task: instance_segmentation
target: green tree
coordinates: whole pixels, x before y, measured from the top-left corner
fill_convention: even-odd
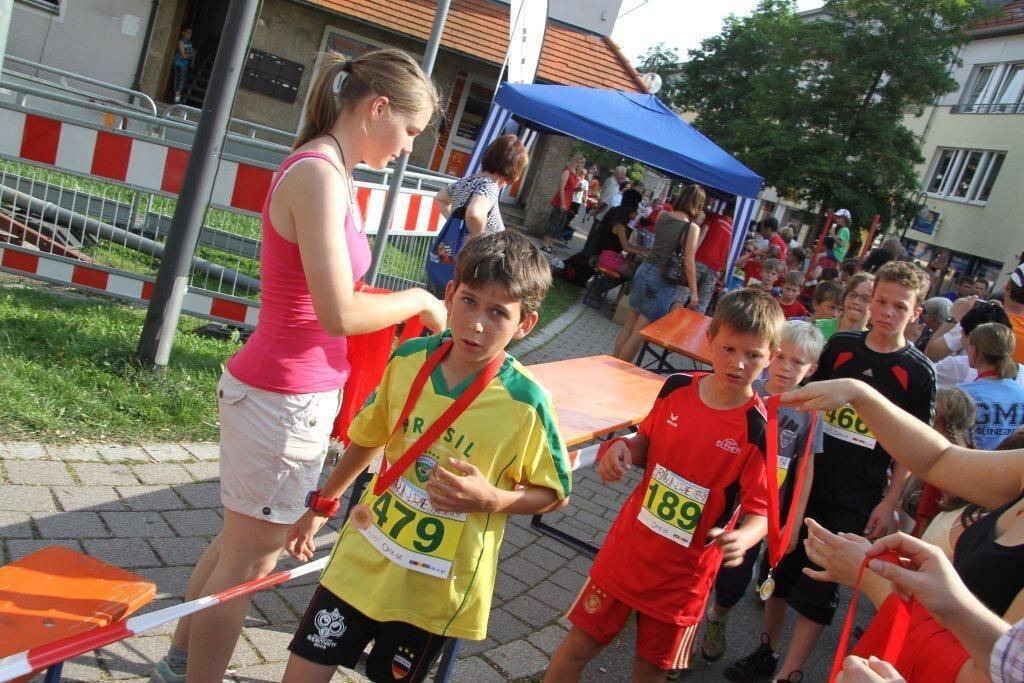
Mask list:
[[[656,73],[662,78],[662,85],[656,96],[670,107],[676,106],[679,98],[678,90],[681,68],[681,61],[677,50],[668,46],[662,41],[649,47],[639,60],[635,67],[639,73]]]
[[[720,35],[705,40],[683,67],[678,91],[687,108],[697,111],[696,127],[730,151],[788,198],[805,200],[813,206],[851,208],[859,225],[880,213],[884,224],[904,210],[906,203],[896,201],[920,186],[914,166],[922,161],[918,140],[903,124],[904,110],[928,104],[957,86],[948,69],[957,59],[957,49],[968,39],[963,29],[979,14],[979,0],[827,0],[822,16],[811,19],[797,15],[794,0],[763,0],[751,17],[727,17]]]

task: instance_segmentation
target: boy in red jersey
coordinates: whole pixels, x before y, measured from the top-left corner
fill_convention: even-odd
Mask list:
[[[633,681],[664,681],[669,670],[687,667],[708,596],[720,564],[733,566],[766,534],[765,412],[752,385],[778,349],[784,320],[778,304],[762,290],[750,288],[729,293],[717,306],[709,332],[714,374],[676,374],[669,378],[635,436],[613,440],[600,463],[599,473],[604,481],[619,481],[629,466],[644,466],[644,476],[620,511],[569,615],[573,627],[551,661],[545,681],[558,682],[578,680],[585,665],[619,633],[630,613],[636,610],[638,626]],[[742,505],[745,520],[734,530],[734,514]]]
[[[804,283],[804,276],[800,271],[792,270],[784,274],[780,292],[777,298],[784,315],[786,319],[795,318],[802,318],[808,316],[809,312],[798,299],[802,287]]]

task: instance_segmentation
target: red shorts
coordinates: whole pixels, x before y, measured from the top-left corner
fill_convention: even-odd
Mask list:
[[[637,629],[636,654],[661,669],[670,670],[688,668],[696,640],[699,624],[684,626],[662,621],[636,611]],[[610,643],[623,627],[633,608],[611,596],[588,578],[576,600],[570,608],[568,617],[571,622],[603,645]]]

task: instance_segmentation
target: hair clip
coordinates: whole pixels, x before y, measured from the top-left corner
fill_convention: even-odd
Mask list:
[[[340,93],[342,87],[345,80],[348,76],[349,72],[343,69],[340,69],[337,74],[334,80],[332,88],[334,94]]]

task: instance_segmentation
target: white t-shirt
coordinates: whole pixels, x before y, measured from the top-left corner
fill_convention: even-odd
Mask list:
[[[611,200],[615,195],[619,193],[619,181],[613,176],[605,180],[602,186],[599,202],[605,202],[605,208],[596,214],[596,219],[601,219],[612,206]],[[618,200],[621,202],[621,193]]]
[[[937,387],[954,386],[955,385],[974,381],[977,377],[977,370],[969,366],[969,361],[966,355],[955,355],[945,357],[934,364]],[[1024,385],[1024,365],[1018,365],[1017,383]]]

